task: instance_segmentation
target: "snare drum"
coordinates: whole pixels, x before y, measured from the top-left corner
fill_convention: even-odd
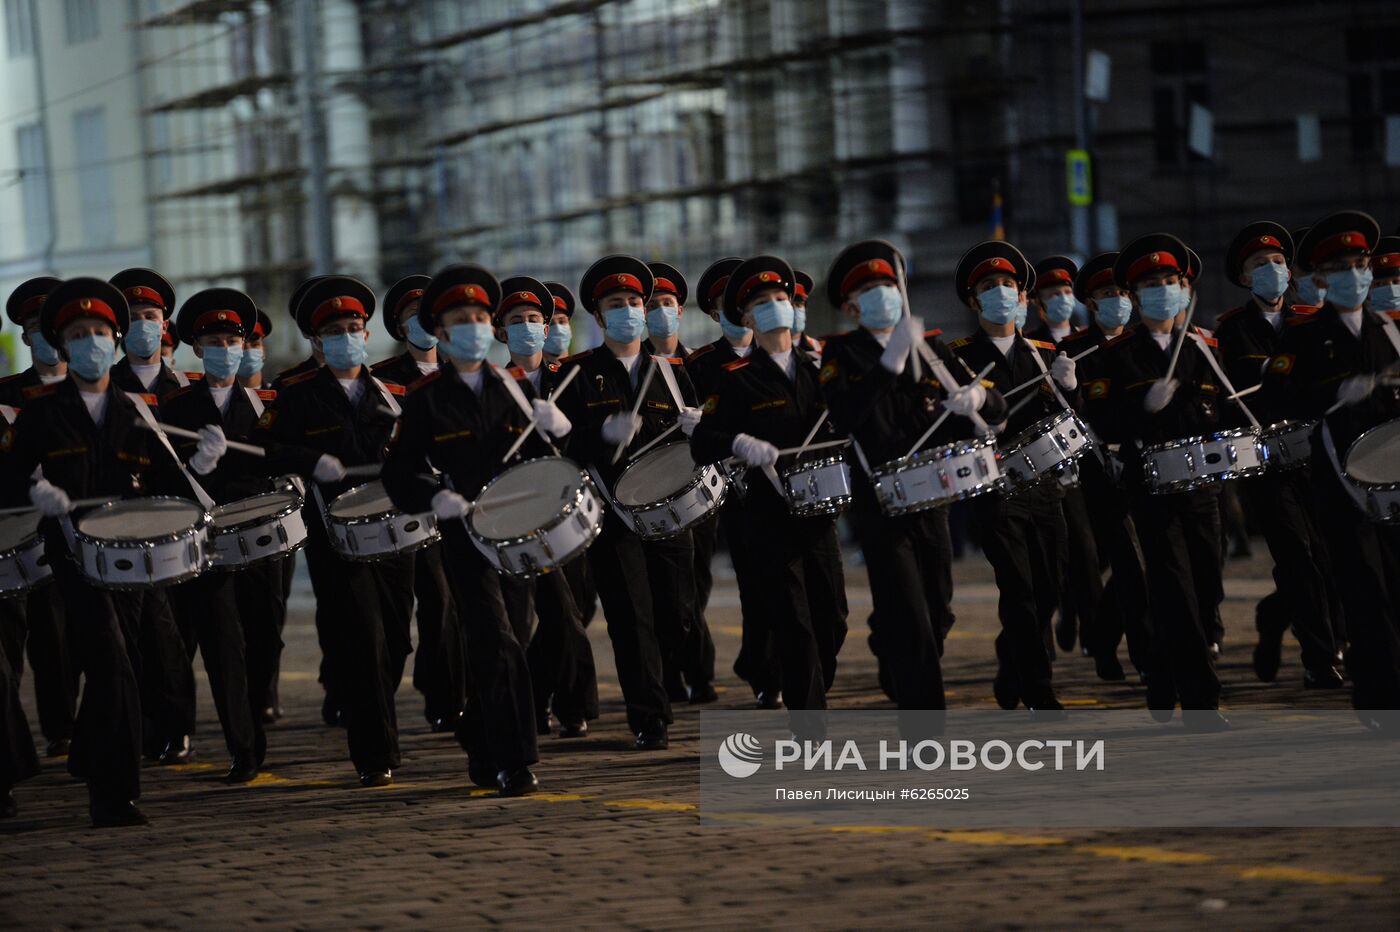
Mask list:
[[[838,514],[848,507],[852,499],[852,491],[849,466],[841,455],[805,461],[782,470],[780,474],[785,495],[791,514],[801,517]]]
[[[94,509],[77,520],[75,531],[76,558],[85,577],[99,587],[110,589],[146,589],[178,583],[198,576],[207,566],[209,515],[196,503],[175,497],[147,497],[113,502]]]
[[[616,483],[613,494],[614,506],[620,517],[644,539],[662,539],[676,536],[713,514],[725,499],[728,484],[717,465],[695,467],[688,442],[676,442],[654,449],[626,467]]]
[[[1192,437],[1151,445],[1144,449],[1144,470],[1149,493],[1158,494],[1183,492],[1217,482],[1254,476],[1263,473],[1267,467],[1268,453],[1257,432],[1251,429],[1235,429],[1216,433],[1206,437]]]
[[[495,477],[478,496],[468,522],[469,535],[480,552],[501,572],[517,577],[533,577],[557,568],[590,546],[602,528],[603,512],[591,481],[574,462],[562,457],[542,457],[518,464]]]
[[[1094,442],[1088,428],[1074,411],[1066,409],[1040,420],[1025,430],[1002,455],[1000,467],[1012,493],[1028,488],[1051,476],[1058,477],[1081,456],[1093,450]]]
[[[22,595],[34,586],[53,576],[45,554],[44,541],[37,531],[41,516],[36,510],[26,513],[0,516],[0,597]]]
[[[212,512],[212,538],[210,544],[211,570],[239,570],[268,559],[293,553],[305,544],[307,531],[301,512],[303,497],[288,483],[283,488],[218,506]]]
[[[1345,458],[1345,480],[1364,495],[1366,515],[1374,522],[1400,522],[1400,420],[1393,420],[1366,431],[1350,445]]]
[[[1271,425],[1262,431],[1260,439],[1267,451],[1270,469],[1291,469],[1307,465],[1311,455],[1311,444],[1310,439],[1317,421],[1306,421],[1286,420]]]
[[[969,498],[1000,488],[1002,483],[995,442],[991,437],[959,441],[923,451],[888,463],[872,471],[872,481],[882,512],[892,516],[921,511]]]
[[[361,562],[372,562],[412,553],[439,541],[440,535],[434,514],[405,514],[394,507],[380,480],[376,480],[344,492],[333,501],[325,513],[325,523],[332,548],[344,559]]]

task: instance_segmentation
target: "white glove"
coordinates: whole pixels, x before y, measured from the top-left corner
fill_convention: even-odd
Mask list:
[[[29,496],[31,503],[37,507],[41,514],[47,517],[55,517],[63,515],[69,512],[72,506],[68,495],[60,488],[41,478],[30,488]]]
[[[1062,351],[1052,362],[1050,369],[1053,378],[1065,391],[1074,391],[1078,385],[1076,371],[1077,367],[1075,361]]]
[[[547,433],[557,439],[566,435],[572,430],[572,424],[553,400],[534,399],[532,403],[533,414],[537,425]]]
[[[206,475],[214,470],[221,458],[227,451],[227,442],[220,425],[207,425],[198,429],[199,439],[197,449],[188,462],[190,467],[197,475]]]
[[[346,477],[346,468],[338,458],[328,454],[323,454],[316,463],[313,472],[313,478],[320,483],[338,482]]]
[[[1343,381],[1339,387],[1337,395],[1337,401],[1344,406],[1350,406],[1363,402],[1369,397],[1376,387],[1376,376],[1369,374],[1351,376]]]
[[[1178,381],[1174,378],[1169,380],[1158,380],[1149,388],[1144,401],[1144,407],[1147,412],[1155,414],[1164,409],[1171,401],[1179,385]]]
[[[692,435],[694,430],[701,420],[702,412],[700,408],[696,407],[683,407],[680,412],[678,419],[679,427],[683,435],[688,438]]]
[[[911,348],[915,341],[922,338],[923,328],[921,319],[910,316],[900,319],[891,332],[890,338],[880,358],[880,364],[887,370],[896,375],[901,374],[905,368]]]
[[[642,425],[642,419],[640,415],[628,413],[617,413],[608,416],[604,421],[601,430],[603,439],[609,443],[616,445],[629,443]]]
[[[732,452],[749,466],[762,468],[775,465],[779,457],[779,449],[772,444],[747,434],[740,433],[736,436],[732,445]]]
[[[965,417],[969,417],[981,409],[986,399],[986,389],[978,381],[954,390],[944,403],[946,408],[954,414]]]
[[[432,512],[438,520],[453,520],[465,518],[471,511],[472,505],[465,497],[455,491],[444,489],[435,493],[431,501]]]

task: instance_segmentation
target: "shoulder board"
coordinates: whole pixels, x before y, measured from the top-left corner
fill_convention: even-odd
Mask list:
[[[716,348],[714,343],[708,343],[691,351],[686,358],[686,362],[692,362],[698,358],[712,351]]]
[[[566,357],[560,360],[561,363],[568,363],[577,361],[587,357],[593,353],[592,348]]]
[[[1245,310],[1246,305],[1242,305],[1226,311],[1218,316],[1216,320],[1217,326],[1233,317],[1238,315]]]
[[[734,371],[742,368],[748,365],[750,361],[750,357],[743,357],[724,364],[722,368],[726,371]]]
[[[524,380],[528,378],[528,373],[519,366],[513,366],[506,369],[507,373],[517,380]]]
[[[23,392],[23,397],[27,400],[42,397],[51,394],[56,391],[63,382],[52,382],[54,383],[43,384],[26,388]]]
[[[282,382],[284,388],[299,384],[314,379],[319,372],[319,368],[315,369],[309,369],[305,371],[286,378]]]
[[[138,398],[145,402],[148,406],[155,407],[160,403],[157,395],[149,393],[126,393],[134,398]]]
[[[809,344],[810,346],[819,351],[824,350],[826,342],[826,340],[803,335],[805,339]]]
[[[928,330],[924,332],[924,338],[932,338],[941,336],[943,332],[941,328],[937,328]]]
[[[662,357],[664,358],[673,365],[678,366],[683,366],[685,362],[684,358],[680,357]]]
[[[397,356],[384,359],[370,365],[370,370],[373,372],[391,365],[397,362],[400,357]]]
[[[556,373],[562,370],[561,365],[557,362],[545,362],[545,368],[552,373]]]
[[[177,398],[189,393],[195,388],[194,383],[178,388],[165,397],[167,401]]]
[[[7,384],[19,378],[25,374],[24,372],[20,372],[0,377],[0,385]]]
[[[1214,336],[1214,330],[1196,325],[1193,329],[1200,335],[1208,338]]]
[[[1196,327],[1197,334],[1206,345],[1212,347],[1218,347],[1218,340],[1212,335],[1210,331]]]
[[[973,338],[970,336],[956,339],[947,344],[950,349],[960,348],[971,343]]]
[[[1105,346],[1111,347],[1125,341],[1133,335],[1136,331],[1136,327],[1131,327],[1125,329],[1122,333],[1106,342]]]
[[[1292,305],[1290,308],[1293,314],[1305,316],[1316,314],[1320,310],[1320,306],[1302,305]]]
[[[201,372],[188,371],[183,373],[186,377],[188,379],[192,381],[202,381],[205,377],[205,373]]]
[[[440,378],[444,370],[440,369],[424,375],[408,386],[407,392],[411,393]]]
[[[277,396],[277,391],[270,389],[254,389],[255,393],[260,400],[267,401],[275,401]]]
[[[401,396],[406,394],[407,390],[403,385],[393,382],[385,382],[381,382],[386,391],[393,395],[397,395]]]
[[[1286,326],[1297,326],[1315,322],[1321,319],[1311,314],[1298,314],[1285,318],[1284,322]]]
[[[1053,352],[1056,348],[1054,344],[1049,342],[1030,338],[1026,338],[1026,342],[1032,345],[1045,350]]]
[[[1383,313],[1392,320],[1400,320],[1400,311],[1394,310],[1390,310]]]

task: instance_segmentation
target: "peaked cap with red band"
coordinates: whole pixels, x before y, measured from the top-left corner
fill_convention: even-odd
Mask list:
[[[654,276],[650,268],[640,259],[626,255],[611,255],[598,260],[584,274],[580,282],[579,297],[585,309],[590,313],[596,313],[598,301],[608,294],[618,291],[626,291],[638,294],[645,300],[649,299],[653,290]]]
[[[955,285],[959,297],[966,305],[975,294],[974,287],[981,279],[993,274],[1009,274],[1016,280],[1019,291],[1026,291],[1032,275],[1030,264],[1016,247],[1006,241],[990,240],[975,245],[964,254],[959,261],[955,275]]]
[[[1302,271],[1311,272],[1316,266],[1340,255],[1355,252],[1371,252],[1380,237],[1380,226],[1373,217],[1360,211],[1342,211],[1326,217],[1310,228],[1297,243],[1298,266]]]
[[[1073,284],[1078,272],[1078,267],[1074,260],[1066,256],[1055,255],[1043,259],[1034,264],[1034,281],[1031,290],[1036,292],[1040,289]]]
[[[297,312],[298,324],[303,333],[314,335],[324,326],[336,320],[352,317],[367,321],[373,317],[376,305],[375,293],[363,282],[353,277],[336,275],[319,278],[303,294]]]
[[[6,306],[6,314],[12,322],[22,327],[26,319],[40,311],[48,295],[61,283],[60,279],[49,276],[30,278],[21,284],[11,293]]]
[[[173,329],[177,332],[180,340],[193,346],[199,336],[215,333],[249,334],[256,325],[258,312],[255,303],[248,295],[236,289],[226,288],[211,288],[200,291],[188,298],[179,309]]]
[[[91,318],[106,322],[114,329],[117,342],[127,330],[130,322],[129,304],[120,289],[110,283],[97,278],[77,278],[64,281],[50,293],[41,310],[40,327],[44,337],[54,348],[62,345],[60,334],[64,327],[76,320]]]
[[[1287,265],[1292,266],[1294,258],[1294,241],[1290,233],[1281,225],[1271,221],[1257,221],[1247,225],[1236,234],[1225,253],[1225,274],[1230,283],[1239,286],[1244,262],[1258,252],[1278,252],[1282,254]]]
[[[1400,236],[1391,235],[1381,237],[1377,242],[1372,252],[1371,261],[1371,269],[1375,278],[1390,276],[1400,273]]]
[[[502,281],[500,285],[502,296],[493,319],[498,323],[502,321],[509,310],[522,305],[536,309],[544,316],[546,325],[554,312],[553,296],[546,285],[539,280],[526,276],[515,276]]]
[[[1119,254],[1114,267],[1114,279],[1120,287],[1131,288],[1134,283],[1154,271],[1165,269],[1184,274],[1189,264],[1189,259],[1186,246],[1174,235],[1163,233],[1154,233],[1141,236],[1126,245]]]
[[[702,273],[697,284],[697,300],[702,311],[712,314],[723,309],[723,295],[731,273],[744,261],[738,257],[726,257],[715,261]]]
[[[803,305],[809,300],[814,291],[814,278],[804,271],[794,268],[793,273],[794,277],[792,299],[794,304]]]
[[[563,313],[571,319],[577,304],[576,298],[572,290],[566,285],[559,282],[550,281],[544,283],[551,295],[554,309],[547,317],[552,318],[553,313]]]
[[[1202,268],[1202,261],[1199,255],[1189,245],[1185,246],[1187,258],[1187,264],[1184,276],[1188,282],[1193,282],[1198,279]]]
[[[647,264],[654,277],[653,296],[660,294],[670,294],[675,295],[678,305],[684,307],[688,297],[688,284],[685,278],[679,270],[670,264],[662,262],[652,262]]]
[[[1115,252],[1106,252],[1091,258],[1079,269],[1073,285],[1075,297],[1082,302],[1088,301],[1095,289],[1114,284],[1113,268],[1119,254]]]
[[[438,319],[447,309],[468,305],[475,305],[488,311],[493,317],[501,296],[501,285],[493,274],[479,265],[463,263],[449,266],[439,271],[428,284],[420,300],[418,315],[420,324],[426,332],[431,333],[436,329]]]
[[[121,290],[130,308],[140,305],[153,305],[161,309],[165,318],[170,320],[175,310],[176,296],[172,285],[156,271],[146,268],[129,268],[118,273],[110,279],[110,283]]]
[[[257,311],[257,320],[253,332],[250,336],[250,339],[262,339],[270,336],[273,331],[273,324],[269,315],[259,308]]]
[[[311,336],[302,326],[302,319],[299,313],[301,301],[309,289],[327,276],[314,276],[300,283],[290,296],[288,303],[288,310],[289,314],[297,324],[303,336]]]
[[[723,302],[725,318],[735,325],[742,325],[743,306],[753,295],[767,288],[781,288],[791,296],[794,276],[790,264],[777,256],[765,255],[747,259],[733,270],[725,287]]]
[[[395,341],[402,342],[406,339],[400,319],[405,308],[415,300],[420,299],[431,280],[430,276],[423,274],[414,274],[400,279],[386,292],[381,305],[384,311],[383,320],[385,329]]]
[[[904,262],[903,256],[893,244],[883,240],[867,240],[848,246],[836,257],[828,271],[826,282],[827,299],[833,308],[841,308],[850,292],[870,281],[878,279],[896,280],[896,267]]]

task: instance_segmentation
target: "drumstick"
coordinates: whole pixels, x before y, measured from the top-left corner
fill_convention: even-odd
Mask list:
[[[651,357],[652,364],[645,374],[631,413],[633,419],[637,416],[651,381],[657,369],[656,357]],[[620,458],[624,450],[632,438],[628,437],[618,444],[612,459],[612,464],[616,464]]]
[[[924,432],[906,454],[906,457],[911,456],[920,449],[952,413],[945,405],[942,412],[932,425]],[[995,361],[987,364],[982,371],[975,376],[974,384],[981,381],[995,367]]]
[[[1233,394],[1226,396],[1228,400],[1232,400],[1252,394],[1261,390],[1263,386],[1262,383],[1237,391]]]
[[[365,476],[376,476],[380,474],[382,470],[382,464],[376,463],[370,463],[357,466],[347,467],[345,470],[345,478],[351,478]]]
[[[532,416],[526,428],[520,435],[503,456],[501,462],[505,462],[511,458],[534,429],[536,424],[536,419]],[[551,401],[566,388],[582,369],[578,366],[573,366],[561,381],[550,393],[547,400]]]
[[[849,439],[844,438],[813,444],[809,444],[799,447],[781,449],[777,452],[781,456],[824,449],[839,446],[843,446],[851,442]]]
[[[198,432],[172,426],[161,422],[153,427],[143,420],[137,422],[149,430],[159,429],[169,434],[190,439],[199,440],[201,436]],[[260,457],[265,457],[266,453],[265,449],[261,447],[236,441],[226,440],[227,449],[237,451]]]
[[[111,496],[104,496],[70,501],[70,510],[98,506],[117,500]],[[0,516],[16,515],[38,510],[38,506],[31,504],[31,505],[0,508]]]
[[[479,497],[471,509],[474,511],[487,509],[492,507],[505,505],[535,497],[540,494],[536,489],[493,498],[490,502],[481,502]]]
[[[903,257],[901,255],[899,260],[896,264],[897,284],[903,307],[903,318],[912,317],[912,310],[909,303]],[[910,345],[909,363],[915,383],[922,382],[922,371],[920,355],[916,348],[922,344],[922,339]]]
[[[1192,298],[1187,309],[1181,336],[1175,344],[1164,381],[1170,381],[1173,376],[1182,348],[1190,331],[1191,322],[1196,304],[1196,297],[1193,289]]]
[[[1003,393],[1003,397],[1008,399],[1024,390],[1052,377],[1052,372],[1047,371]],[[1070,358],[1076,362],[1101,349],[1103,344],[1098,344]]]
[[[639,458],[680,427],[679,421],[677,421],[635,453],[632,456],[633,460]]]
[[[800,447],[794,453],[799,456],[808,448],[817,433],[826,420],[829,414],[829,407],[822,411],[820,416],[807,435]]]

